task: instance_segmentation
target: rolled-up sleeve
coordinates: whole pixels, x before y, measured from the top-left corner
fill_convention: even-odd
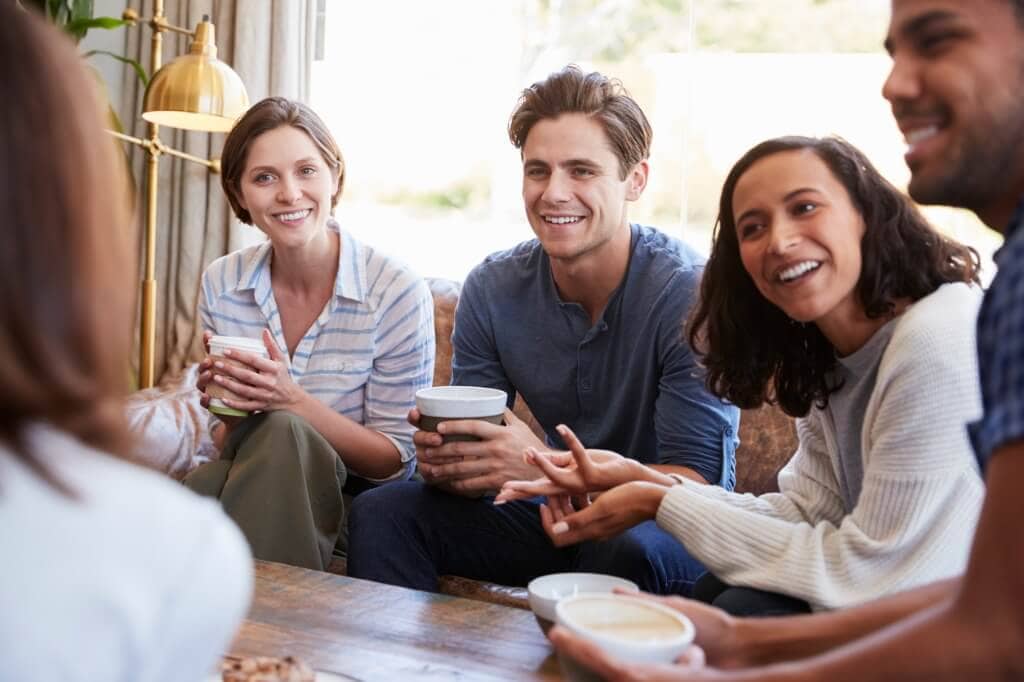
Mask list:
[[[386,303],[377,327],[377,350],[366,389],[364,407],[364,426],[380,433],[390,439],[398,450],[405,466],[399,473],[387,480],[408,478],[415,466],[415,449],[412,441],[413,427],[407,421],[408,412],[415,406],[415,392],[432,384],[435,353],[435,342],[433,316],[433,300],[426,282],[417,277],[410,275],[395,287],[395,297]]]
[[[735,451],[738,444],[739,409],[712,395],[705,385],[705,374],[684,336],[683,323],[696,296],[701,270],[678,273],[671,286],[664,291],[658,304],[664,310],[659,331],[662,369],[655,407],[655,426],[658,442],[657,463],[691,468],[707,481],[730,490],[735,486]]]

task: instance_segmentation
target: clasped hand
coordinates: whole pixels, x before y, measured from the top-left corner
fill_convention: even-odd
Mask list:
[[[289,373],[287,360],[274,341],[269,330],[263,329],[262,338],[270,359],[250,353],[234,350],[225,350],[225,356],[241,364],[240,366],[207,356],[200,364],[196,387],[202,392],[201,403],[208,408],[210,399],[206,392],[211,382],[227,388],[235,397],[225,397],[221,399],[226,406],[246,412],[291,409],[301,398],[304,392],[292,379]],[[211,332],[205,331],[204,343],[209,351]]]

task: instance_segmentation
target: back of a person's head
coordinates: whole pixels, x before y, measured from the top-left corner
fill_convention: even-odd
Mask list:
[[[25,429],[35,423],[49,424],[99,448],[116,451],[124,447],[124,429],[118,399],[129,381],[130,323],[135,255],[131,245],[125,174],[112,138],[103,132],[101,111],[94,84],[69,39],[15,2],[0,2],[0,90],[6,98],[0,112],[0,205],[4,205],[3,244],[0,257],[0,441],[48,479],[48,466],[24,444]]]
[[[623,180],[635,165],[649,157],[653,134],[652,129],[643,111],[618,80],[611,79],[598,72],[585,73],[577,65],[570,65],[529,86],[523,91],[510,119],[508,129],[510,140],[517,149],[522,149],[531,130],[539,121],[557,118],[564,114],[582,114],[591,117],[601,125],[619,162],[620,176]]]

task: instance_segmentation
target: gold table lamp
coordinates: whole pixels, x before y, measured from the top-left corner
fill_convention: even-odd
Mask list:
[[[205,15],[194,32],[169,24],[163,13],[163,0],[154,0],[154,17],[145,21],[152,29],[150,64],[152,77],[145,91],[142,117],[149,123],[145,140],[109,130],[115,137],[142,147],[147,155],[145,174],[146,196],[146,213],[144,243],[144,275],[141,299],[139,377],[139,388],[150,388],[154,382],[155,317],[156,311],[155,249],[157,211],[158,161],[163,153],[206,166],[213,174],[220,171],[219,159],[207,160],[165,146],[159,138],[159,126],[206,132],[227,132],[249,107],[248,95],[240,78],[231,68],[216,58],[215,28]],[[192,36],[193,40],[188,54],[178,57],[161,68],[162,34],[165,30]],[[122,18],[131,23],[142,21],[134,10],[126,10]]]

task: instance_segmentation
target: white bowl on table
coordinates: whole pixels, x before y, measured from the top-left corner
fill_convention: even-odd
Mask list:
[[[618,577],[594,573],[571,572],[550,574],[533,579],[527,586],[529,604],[542,630],[546,634],[556,621],[556,604],[563,598],[585,593],[610,594],[616,587],[638,592],[638,586],[631,581]]]

